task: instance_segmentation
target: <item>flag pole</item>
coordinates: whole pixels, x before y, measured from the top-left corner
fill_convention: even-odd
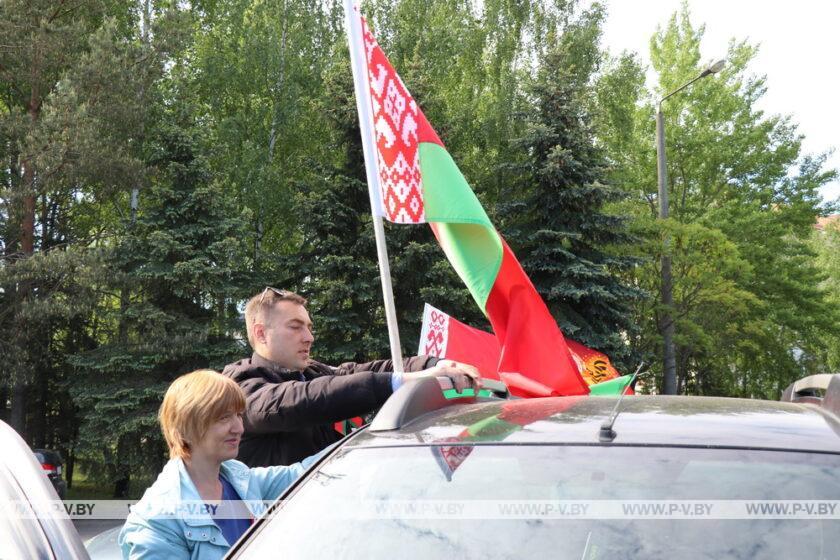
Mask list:
[[[345,0],[344,5],[349,48],[354,81],[355,94],[363,147],[368,188],[371,205],[373,222],[387,325],[394,372],[403,373],[403,366],[401,348],[397,321],[382,217],[376,210],[382,206],[378,202],[380,194],[376,149],[372,127],[371,105],[369,88],[367,84],[367,64],[364,51],[360,15],[354,5],[354,0]]]

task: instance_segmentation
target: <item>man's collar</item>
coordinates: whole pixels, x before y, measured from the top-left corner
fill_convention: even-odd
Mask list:
[[[255,366],[264,368],[276,373],[282,373],[292,371],[287,368],[281,366],[277,363],[261,356],[256,351],[252,353],[251,364]]]

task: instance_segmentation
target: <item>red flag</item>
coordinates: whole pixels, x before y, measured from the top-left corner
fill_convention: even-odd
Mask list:
[[[453,159],[390,62],[366,23],[357,12],[349,10],[351,59],[364,61],[364,71],[354,62],[354,73],[360,104],[360,125],[366,142],[375,152],[376,173],[369,173],[377,185],[372,196],[373,213],[396,223],[416,224],[428,223],[452,266],[464,282],[479,307],[491,323],[501,349],[495,370],[500,378],[521,394],[531,396],[588,394],[588,386],[580,375],[559,328],[513,252],[497,231]]]
[[[498,339],[490,333],[468,326],[426,303],[424,311],[423,322],[418,353],[436,356],[471,364],[477,367],[483,376],[495,379],[500,379],[498,371],[501,352]],[[606,355],[567,338],[566,340],[571,354],[581,375],[589,386],[620,377],[619,373],[612,365]],[[551,396],[551,391],[538,383],[523,376],[508,375],[503,378],[513,394],[519,396]]]

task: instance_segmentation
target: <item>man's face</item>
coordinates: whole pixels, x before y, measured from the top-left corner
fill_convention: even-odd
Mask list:
[[[312,322],[306,310],[302,305],[289,301],[281,301],[274,305],[273,311],[267,314],[264,320],[264,324],[256,323],[254,332],[258,346],[257,350],[259,354],[283,367],[293,370],[302,370],[308,367],[310,351],[314,338],[312,331]]]

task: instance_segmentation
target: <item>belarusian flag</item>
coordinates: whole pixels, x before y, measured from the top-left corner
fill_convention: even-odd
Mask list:
[[[497,369],[502,380],[521,394],[532,396],[588,394],[588,389],[571,356],[561,331],[513,253],[493,226],[477,198],[446,149],[382,51],[363,18],[357,12],[352,15],[361,19],[363,45],[351,45],[351,49],[364,48],[372,121],[367,128],[375,135],[379,188],[373,196],[375,213],[393,222],[414,224],[429,223],[445,254],[490,322],[501,347],[501,354]]]
[[[513,400],[503,403],[499,414],[481,420],[469,426],[456,436],[432,440],[431,452],[448,481],[452,480],[456,470],[468,459],[475,447],[474,443],[479,442],[497,443],[505,440],[530,424],[564,412],[579,402],[583,397],[578,396],[561,399]]]
[[[477,367],[484,377],[498,378],[496,369],[501,351],[498,341],[492,334],[469,326],[427,303],[424,310],[418,354],[425,354],[472,364]],[[622,394],[632,376],[621,377],[619,372],[613,367],[608,356],[570,339],[566,339],[571,354],[581,375],[590,387],[591,394],[608,395]],[[514,395],[522,396],[517,390],[513,390]],[[627,394],[634,394],[631,387]]]

